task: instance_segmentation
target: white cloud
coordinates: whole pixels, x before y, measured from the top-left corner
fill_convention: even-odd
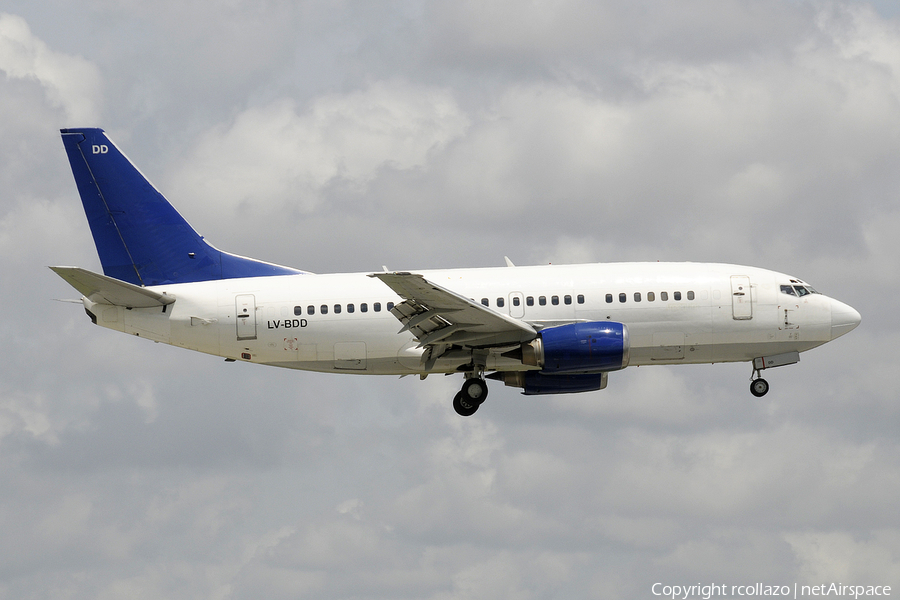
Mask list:
[[[43,89],[48,101],[64,110],[68,119],[80,125],[96,125],[99,114],[99,105],[102,94],[100,73],[96,67],[85,59],[53,51],[45,42],[35,37],[24,18],[0,12],[0,69],[10,78],[38,82]]]
[[[45,399],[39,396],[27,398],[15,393],[11,394],[4,389],[0,394],[0,441],[5,436],[17,431],[22,431],[49,444],[58,444],[59,440],[54,429],[47,411]]]
[[[875,530],[861,540],[847,532],[833,531],[801,531],[788,533],[784,536],[800,563],[799,575],[803,581],[812,584],[839,582],[845,585],[881,586],[888,585],[895,586],[900,576],[900,533],[896,529]]]
[[[304,213],[311,212],[322,203],[324,188],[335,183],[361,190],[384,169],[406,170],[425,166],[431,153],[441,149],[465,131],[468,121],[448,91],[396,81],[375,83],[361,91],[323,96],[299,111],[292,100],[284,99],[242,112],[229,124],[220,126],[206,133],[187,157],[186,168],[176,175],[173,187],[180,196],[199,200],[235,212],[239,206],[247,207],[251,202],[279,206],[287,205]]]

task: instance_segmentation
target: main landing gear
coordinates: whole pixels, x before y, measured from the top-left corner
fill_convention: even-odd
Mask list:
[[[488,393],[488,388],[486,382],[482,377],[472,374],[466,378],[461,390],[456,395],[453,400],[453,409],[461,416],[467,417],[474,414],[487,397]]]

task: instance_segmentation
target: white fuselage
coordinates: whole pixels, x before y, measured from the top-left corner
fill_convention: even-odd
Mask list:
[[[541,328],[581,321],[616,321],[626,324],[630,335],[630,365],[731,362],[812,349],[850,330],[858,321],[858,312],[818,292],[802,296],[783,293],[780,286],[798,281],[784,274],[757,268],[723,264],[677,263],[614,263],[604,264],[464,269],[419,272],[429,281],[481,303],[484,298],[491,309]],[[313,371],[372,374],[423,374],[422,350],[408,330],[398,334],[402,324],[389,312],[389,306],[403,301],[382,282],[365,273],[317,275],[309,274],[222,280],[151,287],[177,299],[165,308],[127,308],[83,301],[99,325],[161,342],[232,359]],[[486,370],[517,371],[531,369],[518,360],[501,356],[503,349],[493,349],[487,359]],[[429,372],[455,372],[463,361],[450,353],[435,362]]]

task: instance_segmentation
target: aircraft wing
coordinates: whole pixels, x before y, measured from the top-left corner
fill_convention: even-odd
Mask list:
[[[133,308],[147,308],[167,305],[176,301],[174,297],[163,294],[103,275],[98,274],[78,267],[59,267],[49,267],[77,290],[93,302]]]
[[[398,333],[409,330],[419,343],[419,347],[450,344],[481,348],[509,346],[534,339],[536,331],[532,326],[502,314],[431,282],[420,275],[406,272],[378,273],[369,275],[380,280],[405,300],[392,308],[391,312],[404,326]]]

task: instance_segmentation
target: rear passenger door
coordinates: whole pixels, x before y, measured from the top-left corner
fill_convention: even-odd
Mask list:
[[[236,307],[236,334],[237,340],[251,340],[257,338],[257,326],[255,296],[251,294],[236,295],[235,303]]]

